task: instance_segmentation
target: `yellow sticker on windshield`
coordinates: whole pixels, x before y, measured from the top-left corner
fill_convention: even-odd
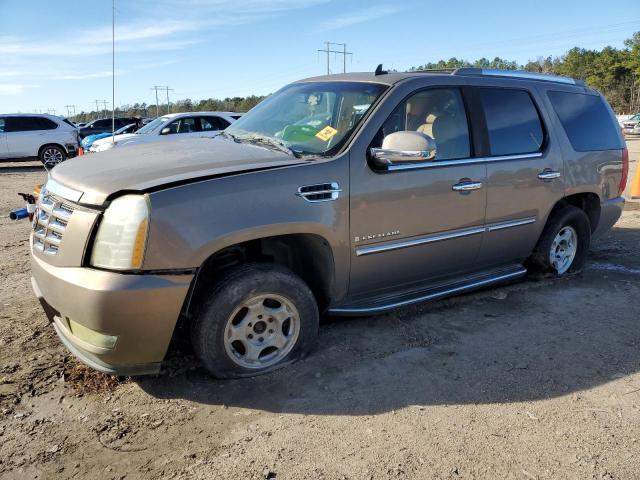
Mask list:
[[[327,126],[321,130],[317,133],[316,133],[315,137],[323,141],[328,141],[339,132],[331,126]]]

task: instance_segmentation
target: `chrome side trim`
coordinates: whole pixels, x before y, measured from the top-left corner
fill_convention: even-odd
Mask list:
[[[536,222],[536,217],[530,217],[521,219],[497,223],[487,225],[486,230],[489,232],[500,230],[508,228],[531,224]]]
[[[413,239],[379,245],[378,244],[365,246],[360,247],[356,249],[356,255],[359,256],[383,252],[393,250],[421,245],[450,239],[468,236],[482,233],[485,231],[485,227],[474,227],[458,230],[434,234],[433,234]]]
[[[490,224],[480,227],[474,227],[427,235],[417,238],[396,242],[381,244],[367,245],[355,249],[356,256],[360,256],[384,252],[436,242],[446,240],[505,229],[534,223],[537,221],[536,217],[528,217],[520,219]]]
[[[388,172],[428,168],[433,168],[484,163],[491,162],[498,162],[516,160],[522,160],[540,158],[543,156],[543,152],[535,152],[535,153],[515,155],[496,156],[472,158],[456,160],[435,161],[422,163],[397,165],[390,165],[387,169]]]
[[[374,307],[336,308],[329,308],[328,313],[336,315],[346,315],[369,314],[381,313],[396,308],[426,301],[435,300],[452,295],[479,288],[495,283],[520,277],[527,273],[527,269],[521,266],[518,270],[511,272],[487,278],[466,284],[419,296],[404,300]]]
[[[49,177],[43,189],[55,195],[63,198],[68,200],[72,202],[78,202],[84,193],[60,184],[54,180]]]

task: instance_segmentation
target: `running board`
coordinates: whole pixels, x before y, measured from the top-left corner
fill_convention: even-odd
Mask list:
[[[393,309],[418,303],[437,300],[457,294],[474,290],[498,283],[507,281],[524,276],[528,270],[521,265],[502,268],[470,277],[466,280],[428,288],[420,291],[415,291],[408,293],[402,293],[393,297],[387,296],[383,298],[371,299],[369,303],[359,302],[352,305],[340,305],[329,309],[327,313],[331,315],[340,315],[344,316],[353,315],[367,315],[384,313]]]

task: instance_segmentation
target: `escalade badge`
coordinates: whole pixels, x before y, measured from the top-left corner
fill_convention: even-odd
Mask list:
[[[359,236],[355,236],[354,238],[354,242],[358,242],[362,241],[388,237],[392,236],[396,236],[400,234],[400,230],[393,230],[395,231],[391,231],[382,233],[377,233]]]

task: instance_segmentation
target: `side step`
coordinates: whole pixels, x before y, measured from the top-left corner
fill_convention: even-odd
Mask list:
[[[393,296],[389,295],[356,302],[350,305],[339,305],[328,310],[329,315],[366,315],[383,313],[396,308],[423,302],[436,300],[457,294],[485,287],[494,284],[511,280],[525,275],[527,271],[522,265],[512,265],[507,267],[480,273],[461,280],[431,286],[422,290],[415,290],[408,292],[401,292]]]

